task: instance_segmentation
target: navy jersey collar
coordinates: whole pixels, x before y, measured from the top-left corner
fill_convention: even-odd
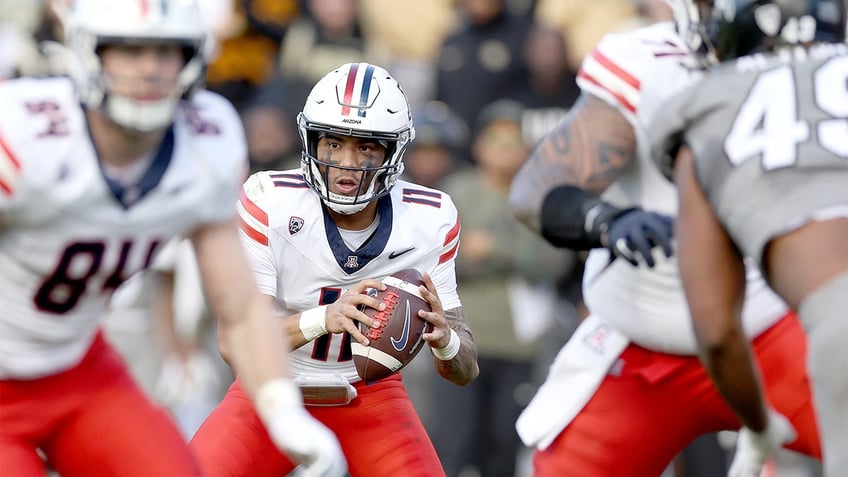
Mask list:
[[[140,200],[160,183],[171,161],[175,147],[175,137],[174,128],[171,124],[165,132],[161,143],[149,167],[138,183],[129,187],[125,187],[118,182],[108,177],[104,170],[96,144],[88,129],[89,136],[97,157],[101,173],[111,192],[117,201],[124,209],[128,209]]]
[[[386,195],[378,199],[377,213],[379,217],[379,224],[373,234],[355,251],[350,250],[344,242],[338,229],[327,209],[322,202],[322,208],[326,233],[329,245],[340,268],[347,274],[355,273],[384,251],[392,229],[393,214],[392,204],[390,195]]]

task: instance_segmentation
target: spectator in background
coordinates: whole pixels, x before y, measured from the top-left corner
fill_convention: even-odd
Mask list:
[[[435,98],[449,105],[469,125],[475,124],[478,115],[484,106],[498,98],[511,97],[526,74],[522,59],[522,49],[530,21],[528,16],[515,13],[507,8],[507,0],[457,0],[456,4],[461,17],[458,29],[445,40],[440,49],[438,60]]]
[[[630,0],[538,0],[535,9],[535,17],[537,21],[550,25],[561,30],[569,46],[569,62],[573,70],[577,70],[585,56],[592,51],[595,46],[606,33],[627,29],[634,25],[633,21],[638,20],[637,1]]]
[[[272,89],[282,96],[282,104],[299,106],[303,104],[311,87],[329,71],[341,64],[358,62],[366,60],[365,44],[359,18],[358,10],[359,0],[306,0],[304,14],[291,25],[282,40],[277,70],[272,81],[264,90]]]
[[[532,393],[531,382],[540,337],[550,324],[555,298],[554,283],[568,268],[574,254],[553,247],[527,229],[512,216],[507,199],[511,179],[529,154],[529,148],[522,138],[521,123],[524,110],[519,103],[509,100],[499,100],[488,105],[481,113],[471,148],[478,166],[458,172],[442,183],[452,196],[463,219],[462,252],[457,258],[457,284],[463,294],[463,302],[479,348],[480,377],[462,390],[434,382],[432,388],[438,416],[436,428],[431,430],[435,444],[449,477],[460,475],[464,468],[472,467],[485,477],[512,477],[515,473],[518,451],[522,447],[513,424]]]
[[[368,50],[378,58],[382,58],[386,67],[403,85],[413,111],[435,96],[436,61],[442,42],[455,29],[459,14],[454,6],[454,0],[430,0],[424,1],[402,0],[360,0],[361,8],[361,18]]]
[[[262,95],[253,105],[248,107],[243,114],[251,173],[263,170],[285,170],[300,167],[300,151],[297,128],[292,119],[293,115],[281,101]]]
[[[416,129],[416,139],[412,144],[406,154],[404,176],[413,182],[438,189],[443,179],[458,169],[470,165],[470,159],[461,155],[467,146],[470,133],[466,124],[444,103],[437,101],[429,101],[413,112],[413,123]]]
[[[580,91],[576,83],[576,73],[568,61],[568,49],[565,39],[559,30],[543,23],[535,22],[527,34],[522,52],[527,73],[522,79],[522,85],[512,97],[527,107],[523,121],[523,132],[525,141],[529,144],[535,144],[563,118],[579,95]]]
[[[251,102],[243,108],[243,119],[245,123],[252,172],[263,170],[285,170],[300,166],[300,148],[297,128],[292,119],[297,115],[289,105],[302,105],[310,89],[326,72],[341,64],[361,61],[366,55],[357,9],[359,0],[306,0],[304,12],[290,27],[281,40],[279,57],[272,78],[258,89]]]
[[[299,0],[232,0],[234,10],[231,21],[217,21],[218,27],[212,30],[219,44],[207,72],[207,87],[211,90],[219,93],[226,97],[241,111],[261,86],[267,82],[273,74],[280,48],[281,39],[289,24],[300,15]]]

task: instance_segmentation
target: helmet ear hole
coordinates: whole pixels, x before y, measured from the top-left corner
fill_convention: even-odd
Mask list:
[[[313,87],[297,120],[302,146],[302,167],[305,180],[330,208],[340,213],[354,213],[363,209],[369,202],[389,193],[403,170],[403,153],[415,135],[407,98],[397,81],[384,68],[366,63],[350,63],[341,66],[326,75]],[[317,155],[317,143],[322,134],[328,133],[376,141],[385,147],[385,159],[379,166],[358,168],[370,180],[353,195],[340,195],[329,192],[325,178],[316,173],[320,167],[326,168],[341,167],[322,161]]]

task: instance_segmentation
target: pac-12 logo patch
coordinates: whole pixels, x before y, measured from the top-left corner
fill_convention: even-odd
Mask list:
[[[303,227],[305,221],[301,218],[296,216],[292,216],[289,221],[289,225],[288,227],[290,235],[293,235],[299,232]]]

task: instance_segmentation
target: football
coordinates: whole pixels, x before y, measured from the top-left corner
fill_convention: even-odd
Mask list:
[[[365,346],[352,339],[351,349],[356,370],[359,376],[368,383],[382,379],[399,371],[410,362],[425,345],[422,334],[432,331],[432,325],[417,315],[419,310],[431,311],[429,304],[420,294],[418,288],[424,282],[421,273],[414,269],[404,269],[381,280],[386,286],[386,291],[370,290],[377,299],[386,304],[385,310],[381,311],[368,307],[364,310],[365,314],[379,321],[380,327],[375,329],[359,322],[359,329],[370,341],[370,346]]]

